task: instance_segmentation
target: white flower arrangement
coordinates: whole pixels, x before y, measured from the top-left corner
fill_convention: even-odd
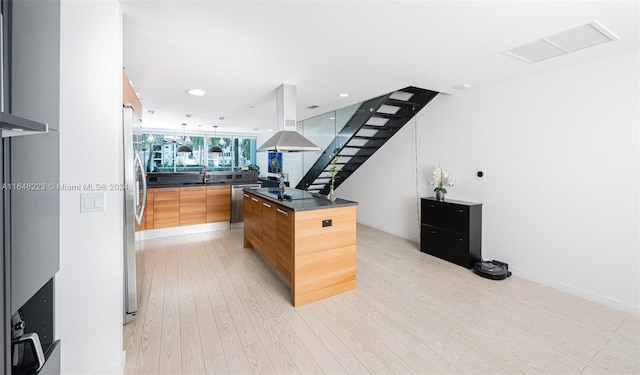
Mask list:
[[[432,174],[431,185],[435,186],[434,191],[436,192],[440,191],[443,193],[447,193],[445,185],[450,187],[454,186],[454,179],[452,175],[448,171],[443,168],[440,163],[433,167]]]

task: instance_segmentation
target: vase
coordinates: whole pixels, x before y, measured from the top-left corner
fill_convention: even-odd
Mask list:
[[[283,194],[284,194],[286,186],[286,185],[284,181],[284,177],[280,177],[279,185],[278,185],[280,193]]]
[[[337,199],[336,198],[334,190],[334,186],[332,184],[330,187],[330,190],[327,196],[327,200],[331,201],[329,202],[333,202]]]
[[[444,192],[440,190],[435,190],[436,198],[439,201],[444,201],[445,195],[445,193]]]

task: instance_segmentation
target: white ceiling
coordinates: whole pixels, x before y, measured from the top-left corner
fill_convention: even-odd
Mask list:
[[[276,128],[275,89],[282,83],[297,85],[297,120],[305,119],[408,86],[416,86],[455,95],[465,91],[453,88],[464,83],[471,85],[471,90],[517,78],[639,49],[639,1],[268,1],[178,1],[121,0],[123,12],[125,71],[142,100],[144,127],[176,129],[182,131],[181,123],[187,122],[187,131],[213,131],[213,125],[218,125],[218,133],[260,134]],[[586,23],[596,20],[621,39],[532,64],[507,55],[504,51]],[[195,97],[185,94],[188,88],[200,88],[208,91],[205,97]],[[351,94],[348,98],[337,97],[342,91]],[[312,105],[321,105],[316,109],[306,109]],[[155,110],[153,117],[146,110]]]

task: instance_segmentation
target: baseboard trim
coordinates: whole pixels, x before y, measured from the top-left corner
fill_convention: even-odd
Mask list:
[[[153,229],[136,232],[136,240],[143,240],[159,238],[173,236],[200,233],[221,230],[230,228],[230,222],[218,222],[216,223],[210,223],[193,225],[158,229]]]
[[[598,294],[553,280],[516,268],[508,268],[517,276],[552,288],[602,305],[617,310],[637,316],[640,316],[640,307],[631,305],[627,303]]]

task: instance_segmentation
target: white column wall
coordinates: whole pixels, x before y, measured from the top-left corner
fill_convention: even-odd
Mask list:
[[[418,197],[434,196],[429,181],[432,166],[439,162],[456,177],[457,185],[448,189],[447,198],[483,202],[483,258],[507,261],[515,274],[623,310],[638,314],[640,310],[639,207],[639,104],[639,52],[628,53],[483,88],[439,96],[347,180],[336,192],[339,197],[359,201],[358,222],[419,242]],[[475,171],[486,169],[486,179],[477,179]]]
[[[120,6],[118,0],[85,1],[63,0],[61,6],[61,81],[60,126],[61,154],[60,183],[65,184],[104,184],[117,183],[123,181],[122,130],[122,28]],[[62,374],[122,373],[123,265],[123,239],[122,234],[123,198],[121,192],[106,192],[106,212],[80,213],[80,195],[84,191],[62,191],[61,195],[61,235],[60,270],[56,278],[56,306],[57,334],[62,344]]]

